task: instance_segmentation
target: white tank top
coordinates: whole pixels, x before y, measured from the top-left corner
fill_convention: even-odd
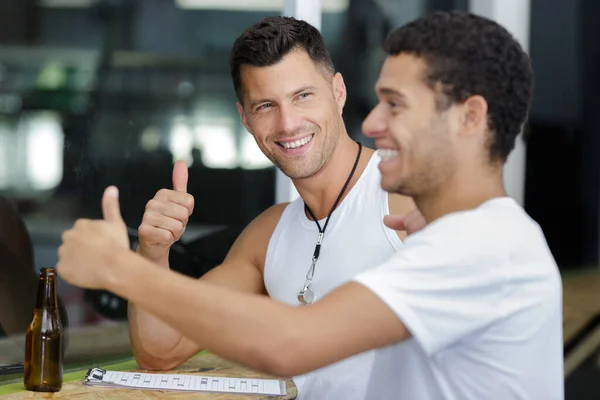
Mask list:
[[[381,187],[381,177],[378,167],[380,156],[375,152],[359,179],[331,216],[325,232],[311,287],[317,301],[326,294],[367,269],[376,267],[401,248],[402,244],[396,232],[383,225],[383,216],[389,214],[388,195]],[[297,294],[302,288],[309,268],[319,232],[316,223],[308,219],[304,211],[304,201],[300,197],[286,207],[273,233],[268,246],[264,271],[265,286],[270,297],[290,305],[299,305]],[[294,378],[301,400],[314,399],[364,399],[370,374],[374,352],[370,351],[298,377]],[[324,219],[319,221],[322,228],[325,223]],[[316,326],[310,329],[320,329]]]

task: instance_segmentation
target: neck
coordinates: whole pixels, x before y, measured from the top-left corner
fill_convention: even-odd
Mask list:
[[[317,219],[321,219],[326,218],[335,202],[347,179],[355,162],[358,151],[358,144],[347,135],[344,135],[339,141],[331,157],[319,172],[310,178],[292,180],[299,194]],[[338,203],[338,207],[354,185],[364,170],[374,150],[363,147],[360,159],[353,176]]]
[[[479,176],[480,177],[470,176],[468,180],[463,176],[460,180],[455,177],[451,179],[444,185],[429,193],[413,197],[416,205],[428,223],[429,223],[449,213],[474,209],[490,199],[506,196],[506,192],[504,188],[503,181],[502,169],[501,167],[491,175]]]

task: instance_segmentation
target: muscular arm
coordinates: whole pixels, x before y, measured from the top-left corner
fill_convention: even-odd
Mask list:
[[[104,221],[77,220],[73,228],[63,233],[63,242],[58,251],[57,270],[61,277],[71,284],[92,289],[106,289],[125,298],[159,318],[204,348],[223,357],[272,374],[282,376],[293,376],[311,371],[367,350],[392,344],[410,337],[409,331],[395,313],[379,296],[362,284],[351,282],[335,290],[315,304],[302,307],[289,306],[258,294],[246,293],[206,281],[196,280],[166,269],[129,250],[126,226],[120,214],[117,188],[109,187],[105,192],[102,203]],[[377,280],[385,280],[387,271],[383,270]]]
[[[158,316],[210,351],[223,357],[278,376],[293,376],[308,372],[367,350],[388,345],[409,338],[410,334],[402,322],[382,300],[363,285],[352,282],[337,289],[315,304],[302,307],[292,307],[272,300],[267,297],[244,293],[221,286],[199,281],[162,269],[131,252],[115,254],[113,273],[107,274],[104,286]],[[154,296],[145,295],[151,290],[155,291]],[[312,327],[315,329],[297,329],[300,327]]]
[[[234,243],[223,263],[202,276],[199,280],[215,284],[237,292],[257,294],[266,294],[262,275],[268,243],[283,210],[287,204],[279,204],[270,208],[257,217],[252,223],[247,226]],[[130,302],[128,311],[130,328],[130,339],[135,357],[140,367],[147,369],[171,369],[184,362],[204,348],[205,344],[201,341],[191,339],[181,334],[179,330],[141,308],[134,302]],[[199,284],[197,290],[202,290]]]

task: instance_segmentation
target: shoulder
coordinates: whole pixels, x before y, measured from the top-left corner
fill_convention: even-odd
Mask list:
[[[254,219],[246,228],[244,232],[252,233],[252,236],[259,236],[256,238],[265,239],[268,241],[278,223],[286,208],[291,203],[286,202],[273,205],[254,218]]]
[[[267,249],[270,239],[285,209],[291,203],[280,203],[270,207],[257,216],[242,232],[236,240],[230,252],[230,258],[240,257],[249,261],[262,271],[265,261]]]
[[[497,198],[488,201],[473,209],[450,213],[430,223],[423,229],[410,235],[406,240],[404,249],[407,254],[418,254],[426,260],[447,263],[471,264],[475,263],[495,265],[504,257],[513,256],[524,252],[529,253],[533,250],[546,248],[545,240],[537,224],[529,218],[522,208],[514,200],[507,198]]]
[[[272,206],[267,209],[257,216],[255,220],[259,220],[259,219],[263,222],[269,221],[273,222],[274,219],[277,223],[287,206],[291,204],[290,202],[285,202],[283,203],[279,203]]]

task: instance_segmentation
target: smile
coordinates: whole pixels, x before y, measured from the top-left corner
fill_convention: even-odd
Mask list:
[[[289,149],[294,149],[299,148],[309,143],[312,139],[314,135],[314,134],[307,136],[297,140],[290,142],[277,142],[278,144],[284,148]]]
[[[388,149],[379,149],[379,153],[382,160],[385,161],[389,160],[399,155],[399,151],[398,150]]]

